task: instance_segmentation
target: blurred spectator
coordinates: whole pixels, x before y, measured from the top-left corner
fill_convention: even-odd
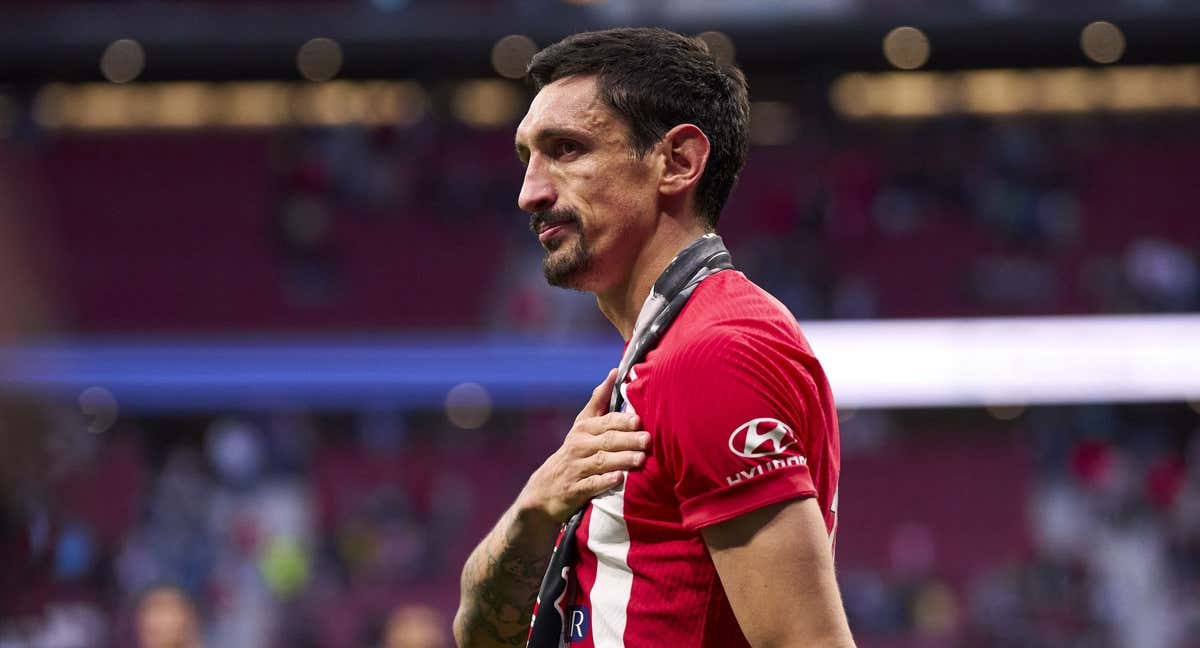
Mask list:
[[[139,599],[136,611],[137,648],[199,648],[203,645],[200,635],[201,622],[194,603],[183,589],[171,585],[159,585],[149,588]]]
[[[432,607],[418,604],[399,607],[388,616],[382,648],[449,648],[450,642],[448,630],[449,622],[445,617]]]
[[[1181,311],[1194,309],[1200,294],[1200,268],[1195,255],[1185,247],[1169,241],[1152,237],[1145,237],[1134,240],[1127,248],[1124,259],[1126,277],[1129,283],[1142,297],[1145,308],[1152,311]]]
[[[295,413],[267,415],[269,434],[250,417],[213,417],[191,435],[170,419],[139,433],[154,451],[139,455],[154,479],[146,495],[146,516],[121,534],[114,580],[91,576],[107,569],[97,540],[108,534],[85,516],[64,516],[52,500],[30,508],[22,536],[42,548],[15,546],[31,570],[45,570],[45,598],[33,636],[61,637],[61,643],[23,643],[0,621],[0,646],[84,648],[87,638],[106,635],[105,607],[70,603],[76,582],[91,583],[101,602],[164,580],[186,586],[152,587],[139,599],[134,627],[140,646],[199,646],[201,641],[223,648],[449,646],[448,620],[457,596],[457,571],[486,513],[505,507],[518,489],[516,464],[537,461],[569,425],[569,412],[497,412],[483,430],[460,430],[446,425],[442,413],[364,412],[356,425],[343,418],[335,424]],[[1031,543],[1005,556],[978,553],[957,509],[944,509],[936,492],[925,494],[910,511],[880,530],[880,562],[868,569],[861,554],[838,552],[845,607],[863,645],[1080,648],[1110,645],[1185,647],[1200,622],[1194,601],[1200,589],[1200,476],[1197,413],[1185,407],[1146,406],[1035,408],[1029,412],[1038,470],[1031,485],[1001,481],[970,484],[972,498],[1006,498],[1028,490],[1026,526]],[[847,471],[865,458],[886,457],[928,431],[896,412],[843,411]],[[846,541],[855,539],[885,503],[847,494]],[[968,458],[988,455],[967,424],[957,423],[946,440]],[[931,460],[910,452],[904,461],[880,460],[885,485]],[[290,428],[309,439],[279,455],[273,449]],[[81,456],[85,468],[111,453],[101,437],[98,451]],[[987,525],[1020,526],[1020,517],[988,519]],[[969,559],[966,574],[948,567],[964,555]]]

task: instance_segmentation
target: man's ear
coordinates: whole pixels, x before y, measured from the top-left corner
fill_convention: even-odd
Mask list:
[[[668,195],[680,195],[697,185],[705,169],[710,151],[710,141],[700,128],[692,124],[680,124],[671,129],[664,136],[660,144],[664,147],[664,167],[659,189],[661,193]]]

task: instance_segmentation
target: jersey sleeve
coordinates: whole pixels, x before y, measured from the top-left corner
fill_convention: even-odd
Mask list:
[[[778,502],[817,494],[806,453],[808,408],[820,407],[809,395],[814,394],[812,377],[792,357],[767,341],[752,340],[735,333],[709,336],[680,353],[666,368],[671,388],[665,391],[657,423],[655,446],[674,485],[685,529],[696,530]]]

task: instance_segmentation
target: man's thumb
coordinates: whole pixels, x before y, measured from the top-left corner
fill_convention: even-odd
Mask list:
[[[580,414],[580,418],[599,416],[607,413],[613,387],[616,379],[617,369],[612,368],[602,383],[597,386],[593,391],[589,401]]]

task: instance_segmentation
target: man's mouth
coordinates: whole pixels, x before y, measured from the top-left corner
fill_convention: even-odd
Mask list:
[[[572,221],[566,220],[549,223],[544,223],[540,226],[540,230],[538,236],[540,242],[544,243],[565,230],[572,224]]]
[[[531,229],[540,241],[544,242],[564,231],[569,226],[577,222],[571,213],[565,211],[561,212],[548,211],[536,214],[531,220]]]

